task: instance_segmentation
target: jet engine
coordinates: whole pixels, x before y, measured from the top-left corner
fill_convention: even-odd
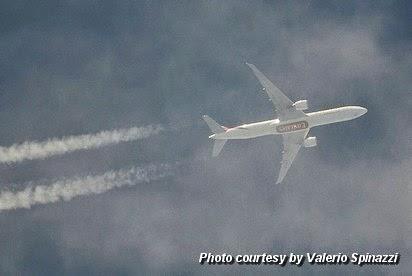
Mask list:
[[[308,104],[307,100],[300,100],[298,101],[297,101],[293,104],[293,108],[294,106],[296,110],[304,110],[308,109]]]
[[[316,137],[309,137],[304,140],[304,144],[303,144],[305,148],[312,147],[316,146],[317,145],[317,141]]]

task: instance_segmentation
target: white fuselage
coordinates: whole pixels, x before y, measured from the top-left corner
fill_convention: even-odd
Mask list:
[[[225,132],[217,133],[210,136],[209,138],[218,139],[246,139],[269,135],[283,134],[312,128],[312,127],[340,122],[354,119],[361,116],[367,112],[367,109],[357,106],[345,106],[347,107],[342,107],[314,112],[308,113],[304,117],[286,121],[281,121],[278,119],[264,121],[242,125],[235,127],[226,129]]]

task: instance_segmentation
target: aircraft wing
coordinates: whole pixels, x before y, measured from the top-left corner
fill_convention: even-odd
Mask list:
[[[248,63],[245,65],[249,66],[261,84],[268,95],[273,104],[278,115],[281,121],[299,118],[307,116],[304,112],[300,110],[296,110],[293,106],[293,102],[276,87],[264,74],[257,69],[255,65]]]
[[[304,141],[306,136],[309,131],[308,129],[300,131],[291,133],[283,134],[283,146],[281,166],[278,178],[276,184],[281,183],[297,154]]]

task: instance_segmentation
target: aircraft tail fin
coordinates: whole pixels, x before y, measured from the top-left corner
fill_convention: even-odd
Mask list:
[[[221,151],[227,140],[225,139],[216,139],[214,143],[212,156],[214,157],[218,156]]]
[[[218,123],[208,116],[204,114],[203,118],[213,133],[216,134],[224,132],[228,129],[227,128],[218,124]],[[227,140],[225,139],[215,139],[214,142],[213,150],[212,155],[214,157],[218,156],[221,151]],[[210,136],[213,137],[214,135]]]
[[[213,133],[220,133],[225,132],[226,128],[220,125],[215,121],[207,115],[203,115],[203,118],[204,120],[207,124]]]

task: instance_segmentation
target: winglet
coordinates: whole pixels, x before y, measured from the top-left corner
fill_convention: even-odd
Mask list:
[[[283,180],[286,175],[286,172],[280,172],[276,181],[276,184],[280,184]]]
[[[255,67],[253,64],[246,62],[245,63],[250,69],[254,70],[253,67]]]

